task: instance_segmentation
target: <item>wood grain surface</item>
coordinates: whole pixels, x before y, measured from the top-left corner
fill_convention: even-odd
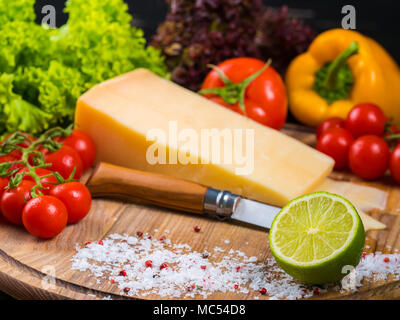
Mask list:
[[[86,184],[94,198],[101,198],[124,200],[131,202],[156,205],[165,208],[203,214],[203,200],[206,194],[207,188],[198,184],[188,181],[164,175],[129,169],[106,163],[99,163],[95,168],[87,183]]]
[[[88,273],[71,269],[71,258],[76,252],[75,248],[76,244],[82,245],[89,241],[96,241],[114,233],[125,233],[134,235],[137,231],[148,232],[156,236],[163,236],[164,230],[169,230],[168,238],[175,243],[186,243],[198,252],[218,246],[228,249],[241,250],[248,256],[255,256],[261,261],[272,257],[268,247],[267,232],[235,224],[214,220],[198,215],[189,215],[170,210],[148,206],[111,200],[100,199],[93,201],[91,212],[84,220],[76,224],[67,226],[63,233],[54,239],[45,241],[34,238],[22,228],[8,224],[4,219],[0,218],[0,290],[18,299],[101,299],[108,297],[115,299],[143,298],[135,296],[131,298],[121,295],[116,285],[106,281],[97,283],[95,278]],[[393,253],[400,248],[400,189],[388,177],[378,181],[367,183],[358,179],[348,172],[335,172],[331,174],[335,179],[351,181],[384,189],[389,193],[387,208],[382,212],[374,210],[367,213],[387,225],[387,230],[371,231],[367,233],[365,252],[374,252]],[[319,295],[314,299],[400,299],[400,282],[390,278],[385,281],[368,282],[357,292],[344,294],[334,291]],[[284,132],[310,145],[315,143],[313,134],[305,129],[294,126],[287,126]],[[215,293],[207,298],[211,299],[254,299],[254,291],[247,294],[229,293]],[[201,231],[197,233],[193,232],[193,225],[201,225]],[[160,296],[148,295],[145,299],[160,299]],[[231,239],[229,244],[224,243],[224,239]],[[200,295],[197,299],[203,299]]]

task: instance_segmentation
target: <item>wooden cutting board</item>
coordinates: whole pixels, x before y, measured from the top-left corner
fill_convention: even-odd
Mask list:
[[[200,253],[206,248],[218,246],[225,248],[244,251],[247,256],[256,256],[260,262],[272,257],[267,243],[267,232],[196,216],[179,213],[153,207],[107,200],[96,199],[88,216],[77,224],[68,226],[63,233],[54,239],[46,241],[37,239],[30,235],[22,228],[10,225],[1,218],[0,223],[0,290],[18,299],[102,299],[109,296],[113,299],[126,299],[115,284],[108,282],[97,283],[89,273],[71,270],[71,258],[76,252],[75,247],[77,243],[82,245],[90,241],[96,241],[114,233],[135,235],[137,231],[148,232],[156,237],[163,236],[163,230],[169,230],[168,238],[175,243],[185,243]],[[389,193],[387,207],[384,212],[372,211],[367,213],[386,224],[387,229],[380,231],[368,231],[365,252],[395,253],[395,249],[400,249],[400,188],[393,183],[389,177],[376,182],[366,183],[347,172],[335,172],[331,175],[336,179],[349,181],[381,188]],[[355,293],[340,294],[336,291],[321,294],[313,298],[324,299],[400,299],[400,281],[389,280],[367,283]],[[293,125],[287,125],[284,132],[312,146],[316,142],[313,133],[308,129]],[[207,298],[211,299],[254,299],[255,293],[250,289],[248,294],[229,293],[215,293]],[[201,231],[197,233],[193,232],[193,225],[201,225]],[[145,299],[160,299],[160,296],[148,295]],[[54,276],[55,282],[49,281],[49,277]],[[225,243],[223,239],[230,239],[230,244]],[[200,295],[197,299],[203,299]]]

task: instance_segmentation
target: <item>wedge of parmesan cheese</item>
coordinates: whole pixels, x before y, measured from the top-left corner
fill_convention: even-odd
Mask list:
[[[93,87],[78,100],[75,122],[76,128],[83,130],[93,138],[97,148],[98,160],[136,169],[155,172],[193,181],[203,185],[230,191],[248,198],[278,206],[282,206],[295,197],[309,192],[323,182],[332,169],[334,163],[331,158],[304,144],[278,131],[268,128],[223,107],[199,95],[155,75],[147,70],[139,69]],[[203,138],[212,135],[209,147]]]

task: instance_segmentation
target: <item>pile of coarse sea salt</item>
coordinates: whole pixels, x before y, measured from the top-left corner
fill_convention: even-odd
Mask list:
[[[272,258],[259,263],[256,257],[248,257],[242,251],[217,247],[200,253],[195,251],[187,244],[174,244],[164,237],[156,239],[149,235],[140,233],[136,236],[113,234],[107,238],[98,242],[87,243],[84,247],[76,246],[77,252],[72,259],[72,268],[83,272],[88,270],[95,277],[98,283],[109,281],[118,286],[122,294],[129,296],[145,296],[151,294],[171,298],[195,298],[198,294],[205,298],[216,292],[230,292],[253,295],[254,300],[264,295],[270,299],[291,299],[306,298],[325,292],[330,288],[334,290],[357,290],[362,284],[362,280],[367,277],[372,277],[377,280],[384,280],[391,274],[400,280],[400,254],[364,254],[359,264],[345,279],[342,283],[328,286],[308,286],[296,281],[279,267]]]

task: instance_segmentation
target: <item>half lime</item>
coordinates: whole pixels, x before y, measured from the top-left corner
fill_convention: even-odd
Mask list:
[[[275,218],[270,229],[269,240],[271,252],[282,269],[294,278],[306,283],[317,284],[332,283],[340,280],[347,274],[350,266],[354,267],[360,262],[365,240],[365,233],[362,221],[353,205],[343,197],[325,192],[316,192],[294,199],[281,210]]]

